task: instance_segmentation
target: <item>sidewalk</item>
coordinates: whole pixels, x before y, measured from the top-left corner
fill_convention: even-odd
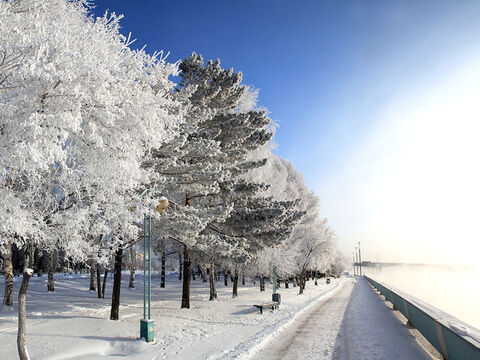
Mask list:
[[[274,360],[285,359],[305,360],[318,359],[331,359],[336,343],[336,337],[339,332],[346,309],[349,302],[353,287],[353,280],[351,279],[346,282],[330,297],[320,300],[316,303],[312,307],[296,318],[294,323],[262,347],[250,359]]]
[[[374,291],[364,278],[357,278],[342,322],[341,329],[337,337],[333,359],[360,360],[391,360],[431,359],[431,356],[420,347],[412,334],[408,331],[408,327],[400,322]]]

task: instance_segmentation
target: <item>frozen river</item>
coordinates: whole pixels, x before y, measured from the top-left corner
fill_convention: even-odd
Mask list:
[[[424,266],[404,265],[400,266],[385,267],[381,269],[370,267],[363,267],[363,273],[381,282],[401,290],[426,302],[442,310],[479,329],[480,329],[480,308],[478,304],[480,297],[480,268],[472,268],[448,266]]]

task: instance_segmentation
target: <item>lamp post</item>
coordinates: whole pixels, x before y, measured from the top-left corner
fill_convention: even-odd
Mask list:
[[[273,294],[276,294],[277,292],[277,277],[276,270],[276,266],[274,263],[273,268]]]
[[[284,244],[280,245],[275,246],[274,250],[273,259],[273,274],[272,278],[273,282],[273,288],[272,301],[277,301],[279,304],[281,301],[281,297],[279,293],[277,291],[277,270],[275,261],[276,257],[276,249],[280,248],[285,248]]]
[[[355,261],[356,259],[355,263],[357,271],[357,277],[359,274],[358,259],[358,247],[355,247]]]
[[[362,275],[362,264],[361,257],[360,242],[358,244],[359,263],[360,275],[361,277]]]
[[[355,254],[356,253],[352,252],[353,262],[353,266],[354,276],[356,276],[355,260]]]
[[[143,318],[140,322],[140,337],[146,339],[146,342],[152,342],[154,339],[154,322],[151,318],[151,215],[144,214],[144,287],[144,305]],[[155,209],[159,214],[164,214],[168,206],[168,199],[163,196],[159,198],[159,203]]]

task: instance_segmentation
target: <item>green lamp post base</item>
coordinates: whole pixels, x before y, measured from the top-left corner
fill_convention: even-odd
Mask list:
[[[140,322],[140,337],[145,339],[147,343],[148,342],[152,342],[154,339],[154,320],[141,319]]]

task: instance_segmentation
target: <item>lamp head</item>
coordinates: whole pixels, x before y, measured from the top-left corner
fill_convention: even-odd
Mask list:
[[[168,200],[165,196],[161,196],[159,199],[159,203],[154,210],[161,214],[164,214],[166,210],[167,209],[169,204]]]

